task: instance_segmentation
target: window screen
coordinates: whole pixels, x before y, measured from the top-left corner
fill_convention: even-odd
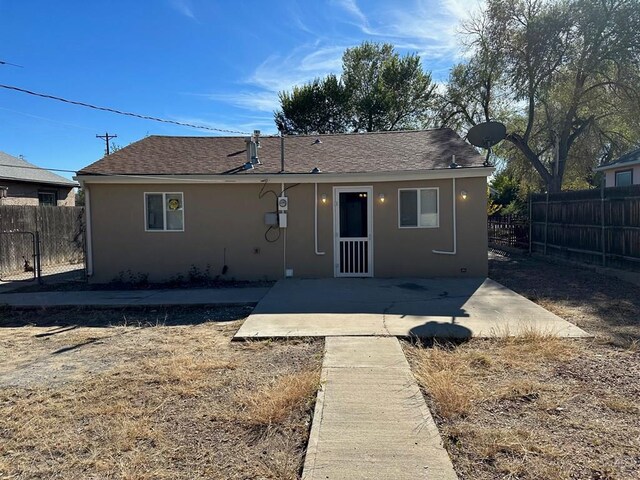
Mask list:
[[[438,202],[438,188],[427,188],[425,189],[404,189],[399,191],[399,227],[403,228],[420,227],[424,228],[429,227],[436,227],[439,225]]]
[[[418,227],[418,213],[417,190],[400,190],[400,227]]]
[[[42,205],[56,206],[57,204],[56,193],[54,192],[38,192],[38,196],[39,204]]]
[[[615,173],[615,186],[627,186],[632,185],[632,173],[631,169],[626,171],[620,171]]]
[[[182,231],[184,227],[183,193],[145,193],[146,226],[146,230],[151,231]]]
[[[438,194],[436,189],[420,189],[420,226],[425,227],[434,227],[438,225]]]

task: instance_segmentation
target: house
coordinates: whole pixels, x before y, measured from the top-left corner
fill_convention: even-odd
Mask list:
[[[276,137],[260,137],[257,130],[251,138],[148,136],[78,171],[76,178],[84,188],[87,213],[88,268],[91,282],[109,282],[126,272],[156,281],[187,277],[190,271],[215,277],[251,280],[296,277],[415,277],[458,276],[481,277],[487,275],[487,239],[486,210],[487,178],[494,169],[483,165],[484,159],[451,129]]]
[[[605,176],[605,186],[609,187],[626,186],[640,184],[640,147],[638,149],[631,151],[611,162],[600,166],[594,170],[604,172]]]
[[[21,158],[15,157],[0,151],[0,205],[41,205],[64,206],[75,206],[75,195],[74,188],[77,187],[77,183],[55,174],[45,169],[36,166]]]

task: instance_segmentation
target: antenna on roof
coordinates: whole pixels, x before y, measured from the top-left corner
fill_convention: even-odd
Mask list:
[[[260,139],[260,130],[254,130],[252,137],[246,137],[245,141],[247,145],[247,161],[253,165],[261,165],[258,155],[258,149],[261,147],[259,137]]]
[[[506,137],[506,126],[500,122],[492,121],[477,124],[469,130],[466,137],[471,144],[475,146],[487,149],[487,153],[484,165],[489,167],[489,158],[491,151],[491,147],[497,144]]]

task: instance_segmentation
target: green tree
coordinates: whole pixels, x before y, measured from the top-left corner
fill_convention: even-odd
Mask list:
[[[280,132],[287,134],[329,133],[351,131],[379,131],[415,128],[424,125],[428,120],[435,96],[435,86],[432,82],[430,74],[423,71],[419,56],[415,54],[400,56],[392,45],[365,42],[359,46],[347,49],[343,56],[343,71],[340,79],[333,74],[280,94],[281,109],[274,113],[276,124]]]
[[[79,187],[78,187],[75,193],[75,205],[78,206],[85,206],[85,192],[83,188]]]
[[[316,79],[300,87],[294,87],[291,93],[282,91],[279,95],[281,110],[275,113],[275,121],[278,129],[281,133],[290,134],[336,133],[348,131],[347,97],[344,85],[335,75],[331,74],[323,79]]]
[[[512,161],[524,161],[534,168],[546,189],[553,192],[561,190],[566,173],[588,172],[603,158],[617,154],[626,149],[639,138],[637,114],[640,104],[640,5],[637,0],[489,0],[482,16],[466,26],[473,57],[469,63],[454,70],[447,91],[451,96],[448,106],[440,115],[442,122],[459,127],[468,126],[490,118],[504,121],[508,127],[507,144],[502,146],[502,154]]]

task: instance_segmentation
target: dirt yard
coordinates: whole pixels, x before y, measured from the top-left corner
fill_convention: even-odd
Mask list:
[[[202,308],[131,310],[82,310],[0,311],[0,478],[167,479],[213,478],[218,479],[296,479],[300,471],[318,385],[322,351],[322,341],[231,342],[231,337],[250,309],[238,307],[219,309]]]
[[[446,447],[461,479],[640,479],[640,338],[640,293],[638,287],[577,268],[555,265],[524,257],[504,257],[493,255],[490,259],[490,277],[595,335],[594,339],[558,339],[542,332],[531,332],[524,337],[483,340],[475,339],[459,345],[441,345],[421,347],[405,343],[405,350],[441,432]]]

